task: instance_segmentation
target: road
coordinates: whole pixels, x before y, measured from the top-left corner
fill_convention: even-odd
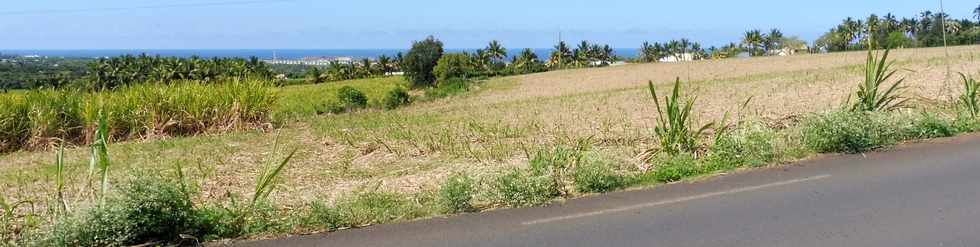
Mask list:
[[[444,218],[431,219],[283,239],[236,243],[241,246],[291,247],[296,246],[587,246],[794,246],[910,246],[980,246],[980,136],[975,135],[902,146],[889,151],[862,155],[832,155],[799,163],[720,176],[700,181],[666,185],[653,188],[586,197],[544,207],[502,210]]]

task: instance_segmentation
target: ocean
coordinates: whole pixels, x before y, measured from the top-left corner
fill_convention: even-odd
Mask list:
[[[90,58],[111,57],[129,54],[133,55],[146,54],[152,56],[156,55],[168,57],[187,57],[196,56],[205,58],[218,57],[238,57],[242,58],[257,57],[261,59],[270,59],[274,56],[278,59],[300,59],[306,57],[338,57],[373,58],[381,55],[394,56],[398,53],[408,51],[403,49],[119,49],[71,50],[6,50],[0,49],[0,54],[9,55],[19,55],[26,56],[33,55],[49,57],[82,58]],[[628,58],[636,57],[639,49],[631,48],[623,49],[614,49],[615,54],[621,57]],[[533,49],[540,59],[546,59],[554,49],[542,48]],[[475,49],[446,49],[446,52],[475,52]],[[508,49],[508,55],[513,56],[518,55],[523,49]]]

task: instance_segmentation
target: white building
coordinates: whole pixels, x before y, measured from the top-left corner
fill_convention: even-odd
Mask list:
[[[658,62],[681,62],[694,61],[695,57],[693,53],[681,53],[683,54],[674,55],[670,55],[665,57],[658,60]]]

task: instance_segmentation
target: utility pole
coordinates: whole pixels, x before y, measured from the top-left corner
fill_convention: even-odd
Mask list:
[[[564,55],[562,50],[559,50],[563,47],[561,47],[562,41],[562,35],[561,30],[559,27],[558,36],[559,46],[557,47],[558,49],[558,56],[559,54],[558,61],[558,69],[562,69],[563,67],[562,59]]]
[[[942,26],[943,42],[944,46],[946,71],[943,83],[943,90],[940,94],[946,94],[952,98],[951,89],[949,83],[950,74],[951,72],[949,60],[949,55],[950,57],[947,40],[946,13],[945,15],[943,0],[939,0],[940,6],[940,14]]]

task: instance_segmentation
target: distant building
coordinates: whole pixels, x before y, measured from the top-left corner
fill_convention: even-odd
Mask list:
[[[332,64],[330,63],[335,63],[350,64],[354,63],[354,57],[305,57],[301,59],[280,59],[264,60],[262,61],[271,64],[299,65],[324,66]]]
[[[665,57],[658,60],[658,62],[665,62],[669,63],[674,62],[681,62],[694,61],[696,56],[692,53],[681,53],[683,54],[670,55]]]

